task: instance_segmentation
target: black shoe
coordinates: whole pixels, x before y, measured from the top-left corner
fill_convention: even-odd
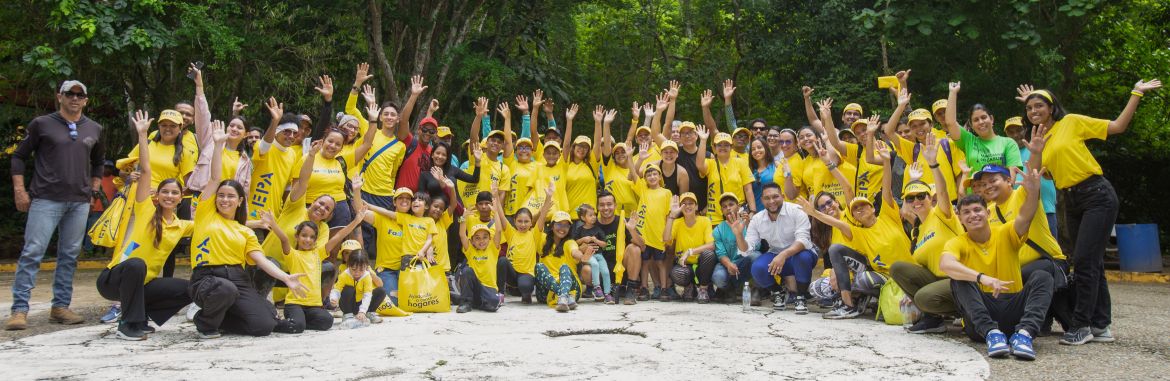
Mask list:
[[[155,328],[150,326],[149,323],[141,323],[140,327],[143,332],[147,334],[151,334],[156,332]]]
[[[907,329],[907,332],[914,334],[939,333],[946,333],[947,329],[945,321],[940,316],[931,314],[924,314],[917,322]]]
[[[521,303],[527,305],[533,304],[532,303],[532,296],[530,295],[525,295],[521,297]]]
[[[682,299],[682,296],[678,294],[677,290],[674,286],[670,286],[666,288],[666,292],[664,293],[664,297],[659,300],[661,301],[678,301]]]
[[[456,311],[458,313],[466,313],[472,310],[472,306],[469,304],[460,304]]]
[[[146,339],[146,334],[139,328],[137,323],[120,322],[116,334],[119,339],[131,341],[140,341]]]
[[[632,287],[625,287],[625,292],[621,300],[621,304],[626,305],[635,305],[638,298],[636,294],[636,290]]]

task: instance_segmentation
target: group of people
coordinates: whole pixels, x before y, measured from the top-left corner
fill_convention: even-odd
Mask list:
[[[493,128],[488,99],[477,98],[467,140],[456,145],[453,129],[438,122],[439,100],[431,100],[420,119],[412,115],[427,87],[420,75],[412,78],[405,105],[377,101],[368,65],[360,64],[342,110],[334,114],[334,85],[329,75],[317,79],[322,106],[316,115],[290,113],[273,97],[264,102],[271,120],[260,136],[251,136],[243,102],[234,102],[226,123],[211,116],[200,67],[191,65],[195,97],[157,115],[138,110],[130,121],[139,145],[116,165],[124,175],[127,218],[121,219],[112,260],[96,281],[101,296],[117,303],[110,312],[120,338],[139,341],[186,306],[201,339],[216,338],[223,332],[257,336],[332,328],[336,310],[345,327],[380,321],[379,307],[399,305],[399,275],[417,265],[442,268],[457,312],[499,310],[509,294],[568,313],[584,298],[607,304],[634,304],[640,301],[733,301],[745,287],[749,303],[805,314],[818,303],[826,319],[854,319],[876,303],[883,288],[898,287],[922,314],[906,328],[911,333],[946,333],[948,316],[962,318],[964,333],[988,344],[988,355],[1035,359],[1032,338],[1048,333],[1054,321],[1063,327],[1062,345],[1112,341],[1110,300],[1103,267],[1104,246],[1118,210],[1118,198],[1085,143],[1125,132],[1143,95],[1162,86],[1158,80],[1137,82],[1121,114],[1111,121],[1066,112],[1052,91],[1019,86],[1022,117],[1005,118],[1000,136],[992,112],[978,103],[959,120],[960,82],[950,83],[948,97],[911,111],[910,70],[899,72],[890,93],[897,105],[890,116],[866,115],[861,104],[849,103],[836,114],[831,97],[814,102],[812,87],[801,89],[808,124],[796,130],[769,125],[761,117],[740,128],[733,109],[734,82],[722,83],[725,123],[721,127],[710,110],[716,95],[709,89],[699,95],[702,122],[675,121],[680,84],[674,80],[650,103],[633,103],[624,141],[612,133],[618,110],[594,107],[592,137],[573,133],[579,105],[567,106],[562,118],[540,89],[494,107],[503,125]],[[89,94],[81,82],[67,80],[58,91],[59,111],[33,120],[12,159],[17,208],[30,213],[7,329],[25,329],[34,276],[53,229],[61,230],[51,320],[70,325],[84,320],[69,308],[72,275],[92,191],[98,189],[104,162],[100,125],[82,114]],[[175,256],[190,256],[190,280],[173,277]],[[28,160],[35,162],[34,178],[26,191],[23,176]],[[1072,239],[1060,245],[1058,224]]]

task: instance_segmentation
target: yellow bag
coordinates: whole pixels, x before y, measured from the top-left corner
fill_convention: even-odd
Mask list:
[[[413,313],[405,311],[400,308],[396,306],[387,298],[377,307],[376,311],[380,316],[399,317],[409,316]]]
[[[444,270],[438,266],[431,266],[426,260],[420,260],[416,257],[408,266],[402,269],[399,275],[399,288],[398,292],[402,310],[410,312],[434,312],[439,313],[451,311],[450,291]]]
[[[94,245],[103,247],[116,248],[121,240],[117,233],[124,231],[124,222],[128,221],[131,212],[127,205],[125,196],[119,196],[114,199],[104,210],[97,220],[87,233]]]
[[[906,296],[902,289],[893,280],[888,280],[880,289],[877,313],[875,315],[875,320],[883,321],[889,325],[900,325],[907,321],[901,308],[902,301]]]

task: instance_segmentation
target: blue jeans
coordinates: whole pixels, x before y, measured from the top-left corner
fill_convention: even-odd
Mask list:
[[[383,288],[386,294],[386,296],[394,305],[398,306],[398,297],[397,293],[398,289],[398,285],[400,270],[395,270],[386,269],[376,274],[383,281]]]
[[[32,290],[35,286],[35,279],[45,252],[55,230],[59,230],[59,238],[57,246],[57,264],[54,276],[52,307],[67,307],[71,304],[73,276],[77,266],[77,258],[81,247],[90,206],[88,202],[63,202],[41,199],[31,199],[25,233],[25,241],[18,264],[12,289],[13,293],[13,303],[11,308],[12,312],[27,312]]]
[[[810,250],[803,250],[787,259],[778,275],[782,277],[794,276],[798,284],[798,288],[806,288],[811,281],[812,270],[816,265],[818,259],[817,255]],[[752,264],[750,272],[758,287],[762,289],[770,289],[774,291],[783,291],[783,285],[776,284],[775,278],[769,273],[768,268],[772,260],[776,257],[775,253],[767,252],[761,254]]]
[[[750,279],[750,271],[752,260],[750,257],[742,257],[733,262],[739,270],[739,276],[731,277],[727,269],[722,263],[718,263],[715,267],[712,277],[712,284],[718,289],[723,289],[731,287],[737,284],[745,282]]]

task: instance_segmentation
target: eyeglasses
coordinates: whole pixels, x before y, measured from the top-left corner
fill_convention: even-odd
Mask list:
[[[525,145],[524,146],[520,146],[516,147],[516,150],[519,151],[531,151],[532,149],[532,147]]]
[[[913,202],[928,199],[929,195],[925,193],[918,193],[920,194],[909,195],[905,196],[905,200],[909,202]]]
[[[78,136],[77,126],[75,122],[70,122],[68,125],[69,131],[69,135],[72,140],[76,140]]]
[[[794,141],[790,140],[780,140],[779,143],[779,145],[790,145],[794,144]]]
[[[554,227],[557,228],[567,229],[567,228],[571,227],[571,224],[567,222],[558,222],[554,224]]]
[[[84,99],[88,99],[88,95],[85,93],[69,91],[65,92],[60,93],[67,98]]]

